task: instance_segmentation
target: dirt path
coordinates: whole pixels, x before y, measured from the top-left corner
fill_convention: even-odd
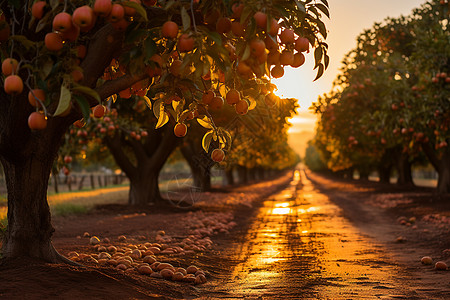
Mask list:
[[[274,180],[235,188],[227,192],[197,194],[192,207],[175,210],[171,207],[138,209],[119,204],[101,206],[86,215],[55,218],[55,247],[63,254],[69,256],[75,251],[84,257],[79,261],[88,267],[71,267],[18,262],[0,266],[0,298],[9,299],[135,299],[423,299],[450,299],[450,271],[435,271],[433,267],[420,265],[420,258],[425,255],[450,263],[449,257],[443,254],[443,250],[450,248],[450,201],[445,197],[438,197],[426,189],[399,189],[393,186],[337,180],[311,173],[297,172],[294,177],[293,172]],[[96,262],[99,254],[84,236],[85,232],[111,241],[100,244],[125,248],[142,247],[144,243],[158,243],[162,249],[183,248],[180,252],[170,252],[155,255],[158,261],[170,263],[177,268],[195,265],[205,273],[208,282],[198,285],[161,279],[137,273],[134,266],[124,271]],[[119,241],[120,234],[126,236],[126,240]]]

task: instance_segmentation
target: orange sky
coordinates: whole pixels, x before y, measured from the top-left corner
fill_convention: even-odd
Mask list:
[[[315,102],[318,96],[329,91],[332,86],[332,82],[336,76],[342,60],[345,54],[355,47],[357,35],[365,29],[370,28],[376,22],[381,22],[387,17],[397,17],[401,15],[409,14],[413,8],[418,7],[427,1],[421,0],[329,0],[331,19],[327,21],[328,29],[328,37],[326,41],[329,45],[330,64],[328,69],[320,80],[313,82],[316,73],[312,70],[314,65],[312,52],[306,58],[306,62],[302,67],[295,69],[289,67],[285,68],[285,74],[283,78],[273,81],[278,87],[277,95],[288,97],[297,98],[301,107],[298,115],[292,120],[293,127],[289,131],[293,133],[304,131],[314,131],[316,117],[311,113],[308,110],[312,102]]]

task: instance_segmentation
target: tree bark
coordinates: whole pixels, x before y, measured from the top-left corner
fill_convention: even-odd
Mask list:
[[[247,168],[243,166],[238,165],[237,168],[238,175],[239,181],[240,184],[244,184],[248,183],[247,170]]]
[[[379,182],[386,183],[390,183],[390,179],[391,173],[393,167],[392,156],[392,152],[390,149],[386,149],[382,156],[380,161],[378,167]]]
[[[424,152],[428,158],[431,164],[434,168],[438,174],[438,182],[437,189],[438,193],[444,194],[446,193],[450,193],[450,146],[448,146],[444,149],[442,149],[441,157],[438,156],[438,151],[433,148],[430,143],[422,143],[421,145]],[[449,144],[450,140],[447,140],[447,144]]]
[[[396,162],[396,166],[398,173],[397,185],[401,185],[414,186],[413,179],[412,181],[411,163],[409,160],[409,155],[401,150],[400,149],[397,151]]]
[[[190,167],[194,185],[199,191],[211,191],[211,168],[214,164],[212,160],[206,154],[201,147],[200,141],[194,141],[190,141],[181,147],[180,148],[182,154],[185,159]]]

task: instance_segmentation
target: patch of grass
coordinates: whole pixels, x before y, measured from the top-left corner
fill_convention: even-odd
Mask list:
[[[84,205],[71,203],[59,203],[51,207],[51,212],[53,216],[64,216],[82,214],[86,213],[89,209],[89,208]]]

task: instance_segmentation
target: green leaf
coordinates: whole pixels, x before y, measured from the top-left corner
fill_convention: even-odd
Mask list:
[[[123,1],[122,0],[121,5],[128,7],[134,8],[138,14],[139,14],[143,17],[145,21],[148,21],[147,16],[146,10],[145,10],[141,4],[135,2],[129,1]]]
[[[25,47],[27,51],[35,45],[35,43],[27,39],[25,36],[21,35],[13,35],[12,34],[11,39],[20,43]]]
[[[313,80],[315,81],[320,78],[323,75],[324,69],[323,63],[322,65],[321,63],[318,65],[319,69],[318,67],[318,72],[316,78]]]
[[[315,20],[317,23],[317,25],[319,29],[319,31],[326,40],[327,36],[327,33],[325,24],[320,20],[318,18]]]
[[[88,120],[90,116],[90,108],[89,104],[87,100],[84,96],[78,95],[73,95],[73,97],[76,101],[80,107],[82,113],[85,120]]]
[[[88,87],[80,85],[77,85],[72,88],[72,92],[80,93],[91,97],[98,101],[100,103],[101,100],[99,94],[94,90]]]
[[[316,7],[321,11],[329,18],[330,18],[329,12],[327,7],[325,5],[321,4],[316,4]]]
[[[167,10],[177,2],[175,0],[171,0],[167,2],[164,8],[164,10]]]
[[[320,0],[321,2],[325,4],[326,7],[329,7],[328,1],[326,0]]]
[[[127,33],[127,34],[125,38],[125,43],[127,44],[131,44],[135,42],[142,37],[146,36],[147,34],[147,30],[143,29],[134,29]]]
[[[157,53],[157,46],[155,42],[151,37],[147,37],[147,38],[144,43],[144,46],[145,60],[147,60]]]
[[[248,43],[244,50],[244,52],[242,56],[241,61],[244,61],[250,57],[251,51],[249,46]]]
[[[208,30],[206,33],[207,33],[208,37],[212,40],[217,44],[220,45],[222,45],[222,39],[219,33],[217,32],[213,32]]]
[[[191,19],[185,7],[183,6],[182,5],[181,11],[181,15],[183,27],[183,28],[186,32],[191,26]]]
[[[61,87],[60,97],[59,100],[57,108],[54,114],[54,116],[57,116],[65,112],[70,107],[71,97],[71,93],[69,89],[63,84]]]
[[[37,33],[44,29],[50,22],[49,20],[52,16],[52,14],[48,13],[37,23],[35,31]]]
[[[202,146],[205,151],[206,152],[208,153],[211,142],[213,135],[214,132],[211,130],[207,132],[206,132],[202,139]]]
[[[213,127],[210,119],[206,116],[202,117],[204,118],[197,118],[197,122],[202,126],[205,128],[210,129],[214,128]]]

